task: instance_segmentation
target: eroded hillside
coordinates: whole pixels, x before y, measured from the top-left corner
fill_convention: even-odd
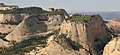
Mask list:
[[[0,21],[3,21],[3,23],[1,23],[1,26],[8,25],[4,27],[0,27],[1,28],[1,32],[3,35],[2,29],[7,28],[4,30],[10,30],[5,32],[6,33],[8,33],[5,36],[0,39],[0,54],[5,55],[9,54],[12,55],[50,55],[102,55],[103,50],[106,44],[111,40],[112,36],[112,35],[109,28],[106,25],[104,21],[100,15],[99,14],[91,15],[84,15],[76,14],[70,17],[64,9],[54,9],[52,8],[48,11],[41,9],[43,8],[33,7],[29,7],[25,8],[18,8],[13,10],[1,11],[1,13],[2,15],[7,14],[16,14],[20,15],[20,19],[15,18],[9,18],[9,16],[6,22],[6,18],[2,18]],[[20,22],[17,23],[12,20],[16,20]],[[12,21],[12,25],[11,23]],[[12,26],[9,26],[10,25]]]

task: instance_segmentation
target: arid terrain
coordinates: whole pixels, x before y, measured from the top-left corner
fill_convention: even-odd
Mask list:
[[[45,10],[40,7],[28,7],[20,8],[17,6],[9,6],[2,4],[3,7],[0,7],[1,8],[0,11],[0,55],[120,55],[120,20],[118,19],[109,20],[105,21],[101,15],[97,14],[92,15],[74,14],[70,16],[66,11],[65,9],[60,9],[50,8],[47,10]]]

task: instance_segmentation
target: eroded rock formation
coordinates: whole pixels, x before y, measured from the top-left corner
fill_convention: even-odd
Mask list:
[[[103,55],[120,55],[120,37],[115,37],[117,38],[113,38],[105,47],[104,50]]]
[[[82,52],[80,48],[80,52],[84,54],[85,55],[92,54],[93,55],[99,54],[99,52],[103,49],[105,45],[111,38],[111,34],[109,32],[107,27],[103,21],[102,17],[101,17],[98,15],[92,15],[94,16],[90,19],[89,17],[89,20],[87,22],[83,22],[82,20],[82,22],[76,21],[73,22],[69,21],[64,21],[61,27],[61,33],[68,34],[68,36],[66,36],[77,43],[81,44],[85,49],[84,48],[84,53],[82,49]],[[90,52],[87,54],[86,53],[88,51]]]
[[[120,24],[119,20],[108,20],[110,21],[106,21],[108,22],[106,23],[112,33],[116,35],[120,34]]]
[[[59,29],[61,24],[62,23],[64,19],[64,15],[53,15],[49,16],[41,15],[32,15],[27,18],[23,18],[25,19],[16,27],[16,29],[6,36],[5,39],[6,39],[10,41],[17,41],[18,42],[23,40],[29,38],[30,35],[33,35],[43,33],[50,31],[53,31]]]
[[[31,16],[27,18],[20,23],[13,32],[12,32],[5,37],[8,41],[17,41],[18,42],[30,37],[30,35],[33,35],[38,33],[47,32],[47,26],[44,21],[40,21],[43,19],[44,20],[48,20],[43,16]]]
[[[12,27],[14,26],[6,26],[7,29],[3,32],[8,33],[9,31],[9,33],[5,38],[1,38],[0,41],[0,47],[11,47],[11,49],[7,49],[2,51],[2,54],[7,54],[3,51],[7,51],[15,49],[17,51],[18,51],[17,53],[13,51],[12,53],[11,52],[7,52],[9,53],[13,54],[34,55],[98,55],[102,54],[103,49],[105,45],[109,42],[111,38],[111,34],[108,28],[105,24],[105,23],[100,15],[81,15],[77,14],[70,17],[64,9],[57,9],[51,8],[51,10],[49,11],[45,11],[40,8],[33,7],[31,8],[24,8],[29,10],[33,8],[36,10],[35,11],[32,15],[31,12],[27,12],[31,14],[20,14],[21,16],[19,21],[18,17],[17,20],[14,16],[13,18],[14,15],[10,14],[7,16],[12,15],[12,16],[4,18],[3,19],[2,21],[6,22],[6,18],[7,20],[8,21],[16,21],[16,22],[20,21],[19,25],[17,27],[12,28]],[[27,45],[27,41],[25,44],[23,43],[26,39],[26,42],[28,39],[29,43],[30,44]],[[104,54],[108,53],[106,48],[108,48],[109,47],[105,47],[105,49]],[[37,15],[38,10],[37,12],[36,9],[40,9],[39,13]],[[31,50],[27,52],[23,52],[24,50],[25,48],[25,51],[29,50]],[[39,43],[34,42],[33,40],[35,40]],[[29,48],[31,48],[26,50],[27,46]],[[23,46],[19,44],[19,43],[23,44]],[[20,51],[22,47],[22,51],[21,53]],[[61,12],[60,14],[55,14],[58,13]],[[10,29],[7,28],[11,28],[13,29],[8,30]],[[43,45],[42,47],[39,45]],[[27,10],[22,9],[25,11]],[[55,31],[58,30],[58,32]],[[31,41],[32,43],[32,44],[30,43]],[[32,50],[34,50],[34,51],[30,51]],[[51,32],[54,31],[53,33]],[[117,40],[119,39],[114,39]],[[35,44],[36,46],[33,45]],[[21,21],[22,19],[22,23]],[[2,24],[1,26],[3,26]],[[118,49],[117,51],[119,51]],[[14,43],[11,43],[12,42]]]

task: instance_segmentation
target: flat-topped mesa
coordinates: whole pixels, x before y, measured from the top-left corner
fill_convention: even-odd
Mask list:
[[[48,11],[53,12],[53,11],[58,12],[62,12],[65,16],[65,18],[69,18],[70,17],[66,11],[65,9],[59,9],[49,8]]]
[[[107,42],[111,39],[111,35],[108,30],[108,29],[103,20],[101,16],[97,14],[95,15],[74,15],[66,20],[66,22],[65,20],[61,26],[60,33],[68,34],[67,38],[69,38],[77,43],[81,44],[85,49],[80,49],[80,53],[82,53],[84,55],[92,54],[93,55],[98,55],[101,50],[103,50],[103,48]],[[88,54],[86,50],[90,51],[89,52]]]
[[[11,10],[13,9],[20,8],[16,5],[5,5],[4,3],[0,3],[0,10]]]

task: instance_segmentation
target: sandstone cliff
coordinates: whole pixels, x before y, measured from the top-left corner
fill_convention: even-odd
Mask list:
[[[107,31],[108,29],[104,22],[103,21],[102,17],[98,15],[94,15],[90,17],[87,17],[85,18],[89,20],[84,20],[85,17],[83,17],[83,21],[81,18],[82,17],[77,16],[73,18],[79,19],[78,20],[75,20],[75,19],[72,21],[64,21],[61,27],[61,28],[60,32],[63,33],[68,34],[68,36],[66,36],[77,43],[81,44],[85,49],[80,49],[80,53],[84,53],[82,54],[86,55],[90,54],[94,55],[99,54],[102,49],[103,51],[103,49],[105,45],[111,38],[111,34]],[[89,53],[85,53],[88,51],[89,51]],[[81,19],[80,21],[79,18],[80,19]]]
[[[102,54],[103,49],[106,44],[111,40],[111,33],[100,15],[84,15],[76,14],[70,17],[64,9],[59,9],[48,11],[42,10],[41,8],[35,7],[29,8],[20,8],[20,10],[19,9],[16,11],[20,11],[20,16],[18,20],[18,18],[14,18],[17,16],[10,14],[7,14],[5,18],[4,17],[2,21],[6,22],[6,20],[5,19],[7,19],[7,23],[8,22],[12,20],[13,21],[18,22],[19,25],[17,27],[15,26],[7,26],[1,28],[5,28],[7,29],[2,33],[8,33],[9,31],[9,34],[3,38],[0,39],[0,47],[11,47],[9,48],[0,48],[0,54],[8,54],[15,55],[13,54],[26,55],[98,55]],[[33,9],[33,13],[32,14],[31,9]],[[105,55],[107,53],[105,49]],[[3,31],[2,30],[0,27],[1,31]],[[16,10],[13,12],[14,13]],[[25,11],[27,12],[22,12]],[[15,14],[17,15],[16,12]],[[8,18],[7,15],[9,16]],[[106,49],[107,47],[104,48]],[[12,16],[16,16],[14,17]],[[1,26],[3,26],[2,24]],[[10,28],[12,29],[9,29]]]
[[[120,55],[120,37],[116,37],[112,39],[104,48],[104,50],[103,55]]]

